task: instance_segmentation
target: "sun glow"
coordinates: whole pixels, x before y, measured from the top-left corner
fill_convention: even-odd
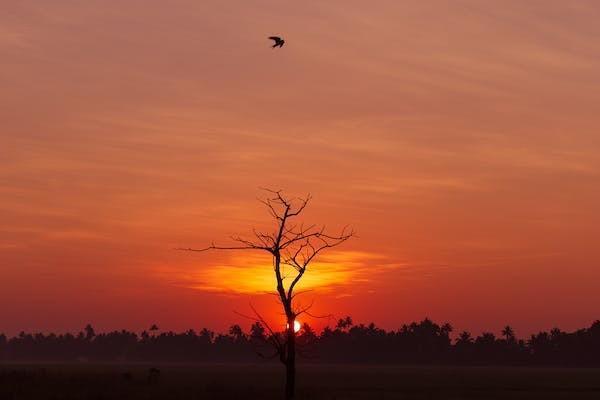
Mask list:
[[[297,333],[299,332],[301,328],[301,324],[298,320],[294,320],[294,332]],[[289,324],[286,324],[286,330],[289,326]]]
[[[224,264],[218,264],[195,269],[193,264],[185,267],[176,279],[179,284],[200,290],[218,292],[251,293],[262,293],[274,290],[274,280],[272,263],[269,257],[258,254],[235,254]],[[367,268],[371,275],[378,265],[382,257],[376,254],[351,251],[338,251],[325,254],[311,265],[310,272],[303,277],[298,286],[301,290],[310,289],[328,289],[336,285],[341,285],[363,281],[368,278],[363,276]],[[173,266],[157,271],[169,279],[173,280]]]

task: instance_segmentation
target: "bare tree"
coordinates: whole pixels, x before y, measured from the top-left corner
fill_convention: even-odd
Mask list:
[[[306,307],[297,307],[294,301],[299,292],[293,292],[312,261],[325,250],[339,245],[353,236],[354,232],[346,227],[336,234],[331,234],[326,231],[325,226],[310,225],[306,226],[301,222],[296,222],[298,216],[304,211],[311,199],[310,195],[304,198],[289,198],[284,196],[282,192],[264,189],[268,194],[266,198],[258,200],[266,206],[275,223],[274,230],[266,233],[253,229],[253,239],[249,240],[238,236],[231,237],[236,245],[228,246],[220,246],[213,244],[205,248],[181,248],[177,250],[202,252],[212,250],[255,250],[268,252],[272,258],[276,289],[276,294],[283,308],[287,322],[285,333],[274,332],[253,307],[258,320],[267,327],[270,334],[269,340],[276,350],[275,354],[286,367],[285,399],[293,399],[295,391],[296,361],[296,333],[294,329],[296,318],[303,313],[309,314],[310,305]],[[286,269],[292,272],[289,276]]]

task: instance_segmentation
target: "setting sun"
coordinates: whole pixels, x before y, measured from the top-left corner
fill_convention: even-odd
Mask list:
[[[300,331],[301,327],[301,323],[297,320],[295,320],[294,323],[294,332],[297,333]],[[289,326],[289,324],[286,324],[286,328],[290,327]]]

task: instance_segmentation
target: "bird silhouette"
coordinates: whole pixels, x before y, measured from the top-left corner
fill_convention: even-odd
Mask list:
[[[271,47],[274,48],[279,47],[282,48],[285,42],[281,37],[275,36],[270,36],[269,39],[274,41],[276,43]]]

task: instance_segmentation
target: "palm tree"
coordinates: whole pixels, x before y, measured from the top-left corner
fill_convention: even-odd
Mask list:
[[[506,342],[513,343],[515,340],[515,334],[513,329],[508,325],[504,327],[504,328],[502,331],[502,336],[504,336],[506,341]]]
[[[468,332],[466,331],[462,331],[464,332],[461,332],[456,342],[457,345],[464,345],[471,344],[473,341],[472,335]]]

